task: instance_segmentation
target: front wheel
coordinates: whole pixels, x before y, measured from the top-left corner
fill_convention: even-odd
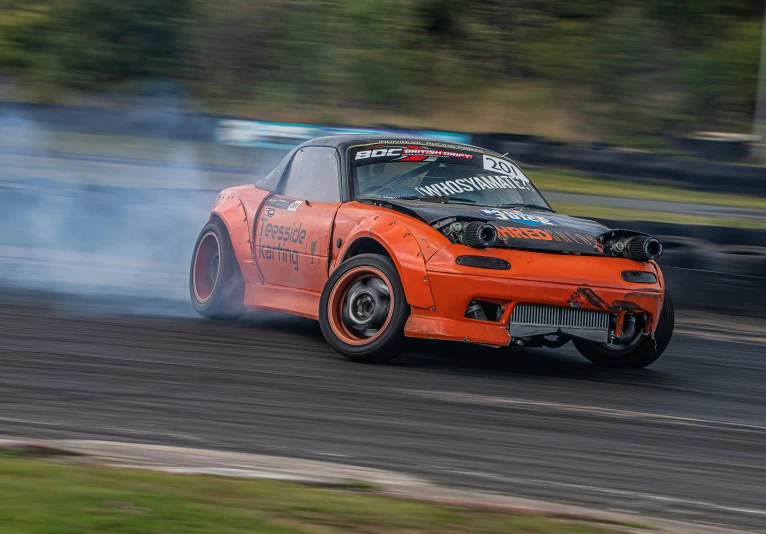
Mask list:
[[[404,326],[409,314],[409,307],[406,301],[402,284],[394,263],[390,258],[374,254],[361,254],[343,263],[332,273],[323,290],[320,301],[319,315],[321,331],[329,344],[337,351],[352,360],[367,363],[383,363],[394,359],[400,354],[404,339]]]
[[[663,305],[654,338],[637,333],[635,339],[623,347],[579,339],[573,339],[574,345],[583,356],[596,365],[615,368],[644,368],[656,361],[663,353],[669,344],[674,328],[674,309],[670,296],[666,290]]]

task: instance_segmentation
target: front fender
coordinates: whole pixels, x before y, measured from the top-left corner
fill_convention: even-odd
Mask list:
[[[339,258],[346,258],[349,252],[358,244],[359,240],[367,238],[373,239],[385,248],[395,264],[403,285],[407,302],[413,307],[429,309],[434,307],[434,301],[425,266],[426,259],[416,236],[401,218],[387,216],[375,215],[367,218],[357,225],[346,238],[344,247],[338,255]],[[430,258],[432,243],[427,243],[427,253]],[[338,268],[339,262],[333,268]]]

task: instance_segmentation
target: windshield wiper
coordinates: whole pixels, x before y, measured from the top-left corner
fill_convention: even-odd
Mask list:
[[[535,204],[526,204],[522,203],[520,204],[512,203],[507,204],[502,204],[495,207],[502,208],[529,208],[542,210],[552,212],[556,211],[546,206]]]
[[[456,203],[476,203],[476,201],[468,198],[451,196],[420,197],[416,196],[405,197],[408,200],[417,200],[429,202],[449,203],[454,201]]]
[[[455,201],[455,203],[476,203],[476,201],[468,198],[447,196],[423,197],[412,195],[407,196],[387,197],[361,197],[356,200],[375,200],[379,201],[394,200],[414,200],[427,202],[448,203]]]

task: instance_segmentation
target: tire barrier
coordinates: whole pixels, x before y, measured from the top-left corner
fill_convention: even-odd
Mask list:
[[[683,137],[675,137],[671,138],[671,146],[675,149],[681,152],[698,158],[719,161],[733,162],[740,161],[746,157],[748,153],[752,136],[735,136],[731,138]]]
[[[699,242],[685,238],[671,238],[667,241],[669,248],[664,250],[658,262],[663,267],[691,269],[720,274],[759,278],[766,282],[766,247],[742,246],[722,246],[711,243]]]
[[[700,255],[704,255],[712,250],[712,243],[699,239],[686,237],[675,235],[655,235],[663,244],[663,251],[658,261],[662,267],[673,267],[690,269],[695,268],[698,264],[698,259]]]
[[[700,270],[734,275],[766,278],[766,230],[729,228],[697,225],[689,225],[636,221],[632,222],[600,219],[598,221],[611,228],[623,228],[646,233],[658,237],[663,244],[663,252],[658,261],[661,266],[668,267]]]
[[[697,257],[696,263],[705,267],[710,271],[718,273],[727,273],[766,279],[766,247],[731,245],[733,246],[714,247],[705,254]],[[760,296],[766,297],[766,293]]]
[[[667,287],[671,290],[676,308],[695,309],[731,314],[766,317],[766,307],[763,302],[766,297],[766,230],[742,229],[649,222],[632,222],[609,220],[598,220],[611,228],[624,228],[643,232],[656,236],[663,244],[663,252],[658,261],[663,270]]]
[[[610,175],[620,180],[637,181],[657,179],[674,183],[685,188],[703,191],[730,192],[766,196],[766,167],[762,167],[666,156],[652,153],[620,149],[605,143],[592,143],[570,145],[531,135],[496,133],[461,134],[452,132],[422,132],[485,147],[500,153],[507,153],[520,162],[534,165],[553,166]],[[0,124],[6,126],[32,124],[55,130],[97,134],[117,134],[194,141],[214,142],[220,125],[235,123],[253,123],[252,119],[214,115],[186,111],[175,100],[168,105],[156,105],[113,108],[89,106],[54,105],[0,101]],[[326,130],[330,128],[316,125],[283,125],[268,123],[272,129],[286,126]],[[374,130],[391,132],[391,127]],[[258,139],[264,136],[259,132]]]
[[[766,317],[766,308],[763,303],[766,292],[766,278],[745,276],[692,269],[672,267],[664,267],[663,271],[666,285],[671,291],[676,308],[702,310],[711,312],[758,317]]]
[[[30,127],[90,134],[115,135],[127,135],[143,137],[173,139],[187,141],[214,142],[215,125],[219,117],[202,113],[185,112],[172,107],[159,107],[105,108],[89,106],[55,105],[30,103],[0,102],[0,124],[4,127]]]
[[[473,136],[473,143],[503,154],[507,153],[521,164],[559,167],[610,175],[617,179],[631,181],[650,179],[667,181],[688,189],[716,192],[734,192],[762,196],[766,195],[766,168],[760,167],[674,157],[643,152],[615,149],[605,149],[568,146],[535,139],[531,141],[501,141],[508,136],[485,135]],[[486,141],[477,143],[477,139]]]
[[[630,221],[598,218],[597,221],[611,228],[620,228],[638,231],[657,236],[669,236],[691,238],[721,245],[738,245],[766,247],[766,230],[760,229],[748,229],[702,225],[693,225],[646,221]]]

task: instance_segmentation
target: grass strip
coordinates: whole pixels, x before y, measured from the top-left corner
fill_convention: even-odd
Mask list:
[[[605,534],[612,531],[605,526],[418,502],[355,492],[313,487],[287,482],[173,474],[137,469],[123,469],[76,465],[0,453],[0,531],[6,534],[169,533],[221,534],[248,533],[440,533],[478,533]]]
[[[540,190],[544,193],[548,191],[555,192],[591,195],[607,197],[676,202],[760,209],[766,209],[766,197],[696,191],[664,185],[650,179],[643,181],[627,181],[604,178],[590,177],[575,173],[560,171],[529,170],[525,172]]]
[[[571,203],[553,202],[552,207],[562,213],[573,216],[590,219],[608,219],[626,221],[645,221],[695,225],[716,226],[736,228],[766,229],[766,221],[730,218],[709,217],[698,215],[693,215],[680,213],[655,211]]]

